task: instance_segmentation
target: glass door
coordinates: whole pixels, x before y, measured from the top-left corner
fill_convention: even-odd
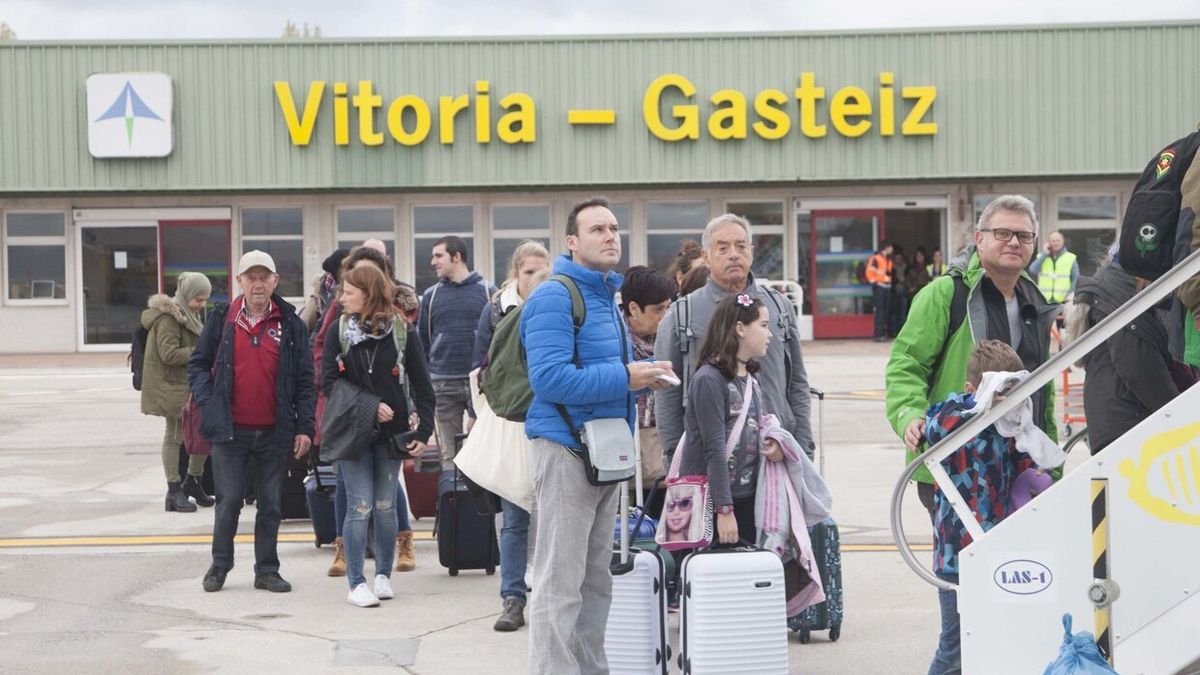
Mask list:
[[[94,226],[80,224],[79,231],[80,284],[82,321],[81,347],[129,344],[150,296],[159,292],[157,228],[154,223]]]
[[[174,295],[179,274],[185,271],[204,273],[212,285],[211,303],[226,303],[230,301],[231,279],[231,243],[230,220],[189,220],[167,221],[159,221],[161,261],[161,287],[166,294]]]
[[[866,263],[884,235],[884,210],[837,210],[812,212],[810,234],[810,289],[815,338],[843,338],[868,337],[872,335],[873,305],[871,288],[864,276]]]

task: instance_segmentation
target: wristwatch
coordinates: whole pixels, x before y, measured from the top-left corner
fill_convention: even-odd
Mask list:
[[[729,514],[733,513],[734,509],[733,505],[729,504],[730,505],[723,505],[715,508],[716,514]]]

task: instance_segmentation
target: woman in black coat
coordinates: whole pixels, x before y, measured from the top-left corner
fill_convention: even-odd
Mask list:
[[[1173,377],[1172,359],[1168,349],[1168,333],[1155,308],[1151,309],[1136,318],[1101,346],[1095,349],[1079,363],[1085,367],[1084,404],[1090,450],[1096,454],[1180,393],[1180,389]],[[1077,337],[1115,311],[1139,291],[1138,279],[1124,270],[1113,260],[1103,265],[1094,276],[1080,279],[1075,293],[1068,334]]]
[[[361,265],[348,270],[342,278],[340,301],[345,316],[331,323],[323,345],[322,391],[330,398],[337,383],[344,383],[377,400],[376,434],[367,447],[325,447],[331,452],[346,488],[347,508],[343,532],[351,604],[362,607],[377,606],[380,600],[394,597],[390,577],[398,529],[398,477],[404,452],[420,455],[433,430],[434,395],[420,343],[394,304],[394,284],[376,265]],[[368,518],[374,517],[376,575],[371,589],[364,576]],[[393,440],[410,430],[404,384],[406,375],[411,384],[420,424],[399,448]],[[398,345],[403,345],[403,358],[399,358]],[[327,437],[324,445],[332,445]]]

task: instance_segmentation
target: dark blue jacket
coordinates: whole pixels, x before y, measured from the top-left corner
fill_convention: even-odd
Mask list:
[[[478,272],[473,272],[459,284],[444,278],[426,290],[422,296],[417,332],[428,359],[431,380],[466,379],[470,372],[476,329],[481,310],[490,300],[495,290]]]
[[[635,421],[634,392],[629,391],[629,378],[626,363],[632,359],[632,345],[614,298],[624,279],[619,273],[593,271],[576,263],[566,254],[554,261],[553,274],[568,276],[577,282],[587,309],[587,316],[578,336],[580,368],[573,361],[576,338],[573,323],[569,292],[563,284],[552,281],[543,282],[531,293],[522,311],[520,333],[527,356],[528,370],[534,399],[527,413],[525,427],[528,438],[543,438],[576,450],[581,446],[555,407],[555,403],[565,406],[576,429],[592,419],[627,418],[632,432]]]
[[[233,425],[230,407],[230,400],[233,384],[233,353],[235,317],[228,316],[229,305],[219,306],[209,314],[203,331],[188,363],[188,377],[190,389],[202,411],[201,430],[204,436],[215,443],[232,441]],[[272,301],[277,305],[282,316],[282,330],[276,386],[276,444],[281,453],[291,452],[296,435],[314,436],[316,393],[313,367],[305,323],[297,316],[295,308],[277,295],[272,295]]]

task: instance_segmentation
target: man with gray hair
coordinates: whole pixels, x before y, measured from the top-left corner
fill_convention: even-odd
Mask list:
[[[906,464],[924,449],[926,412],[930,405],[962,390],[966,377],[967,362],[976,345],[985,340],[999,340],[1015,348],[1025,368],[1032,371],[1048,358],[1051,327],[1060,305],[1049,303],[1025,270],[1037,248],[1038,224],[1034,204],[1024,197],[1005,194],[987,205],[976,224],[973,243],[949,267],[948,273],[931,282],[915,295],[907,320],[896,339],[885,371],[887,419],[906,446]],[[938,649],[930,673],[957,672],[961,669],[955,592],[939,590],[943,623]],[[1035,422],[1052,438],[1056,438],[1053,397],[1053,382],[1032,397]],[[932,516],[934,488],[931,474],[922,467],[915,475],[919,497]],[[938,575],[957,584],[957,573]]]
[[[758,286],[751,271],[753,260],[752,229],[745,217],[725,213],[708,222],[702,237],[702,256],[711,271],[705,286],[676,301],[659,324],[655,348],[656,358],[670,362],[683,381],[683,386],[658,390],[655,395],[656,419],[667,464],[683,434],[687,384],[690,375],[701,365],[696,362],[708,325],[718,303],[730,294],[747,293],[760,299],[769,310],[772,337],[758,377],[765,406],[811,455],[814,448],[810,423],[810,391],[803,362],[794,306],[774,290]]]

